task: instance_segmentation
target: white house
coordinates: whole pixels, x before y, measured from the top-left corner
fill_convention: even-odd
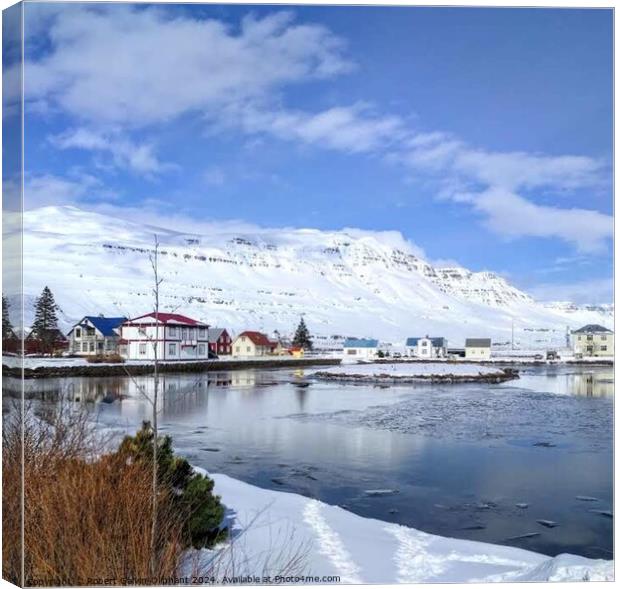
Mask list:
[[[366,360],[377,358],[379,343],[377,339],[369,339],[347,338],[343,344],[343,352],[345,360]]]
[[[491,338],[467,338],[465,341],[465,358],[472,360],[489,360],[491,355]]]
[[[417,357],[430,359],[433,358],[442,358],[447,356],[447,342],[446,338],[440,337],[414,337],[406,339],[406,347],[408,355]]]
[[[208,325],[204,323],[179,314],[159,312],[157,315],[153,312],[148,314],[128,320],[121,325],[121,339],[118,345],[122,356],[130,360],[154,360],[157,351],[157,358],[163,361],[208,359],[209,348],[208,333]]]
[[[604,357],[614,355],[614,331],[597,324],[589,324],[571,332],[571,338],[574,353],[586,356]]]

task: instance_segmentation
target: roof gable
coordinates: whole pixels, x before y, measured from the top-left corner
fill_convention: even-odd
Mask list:
[[[82,321],[87,320],[104,336],[113,336],[117,334],[113,331],[126,321],[126,317],[112,317],[90,316],[85,316]]]
[[[605,327],[598,324],[588,324],[578,329],[573,331],[572,333],[580,334],[584,334],[588,333],[592,334],[597,333],[613,333],[613,331]]]
[[[152,312],[129,320],[129,322],[144,322],[143,319],[158,319],[159,322],[165,324],[176,324],[207,327],[207,324],[201,322],[180,314],[160,312],[158,313]]]
[[[266,335],[260,332],[254,331],[243,331],[237,338],[237,339],[245,336],[249,338],[255,345],[260,346],[273,347],[274,345],[267,337]]]
[[[465,341],[465,347],[491,347],[491,338],[467,338]]]
[[[433,347],[447,347],[447,342],[446,338],[442,337],[430,337],[411,337],[406,340],[406,346],[413,347],[417,346],[419,341],[425,339],[430,340]]]

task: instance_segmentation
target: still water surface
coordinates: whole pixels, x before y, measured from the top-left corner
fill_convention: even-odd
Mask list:
[[[311,381],[308,387],[299,386],[311,371],[277,370],[251,370],[192,375],[164,375],[160,422],[163,432],[172,435],[176,449],[194,463],[213,472],[222,472],[262,487],[304,494],[345,508],[363,516],[404,524],[432,533],[517,546],[553,555],[568,552],[599,558],[612,558],[612,490],[613,372],[610,368],[566,367],[524,367],[520,379],[499,385],[479,384],[396,386],[387,388]],[[130,378],[111,377],[54,379],[27,382],[30,394],[52,398],[55,391],[68,392],[82,403],[101,424],[118,432],[133,431],[149,414],[149,407]],[[536,520],[551,520],[559,525],[549,529]],[[137,383],[148,387],[151,380],[143,377]],[[12,385],[5,378],[5,394]]]

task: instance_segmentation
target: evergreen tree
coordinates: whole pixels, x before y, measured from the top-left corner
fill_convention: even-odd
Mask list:
[[[227,530],[219,528],[224,516],[224,509],[219,496],[213,493],[214,481],[207,476],[195,472],[186,459],[175,455],[170,436],[158,437],[157,467],[157,485],[159,489],[171,492],[179,512],[187,516],[185,522],[186,544],[195,548],[210,547],[226,536]],[[143,422],[142,427],[135,436],[126,436],[119,447],[117,454],[124,458],[124,462],[141,461],[152,465],[153,456],[152,447],[154,435],[153,428],[149,422]]]
[[[32,326],[32,330],[35,336],[41,343],[42,352],[52,353],[58,329],[58,324],[57,311],[59,308],[50,289],[46,286],[35,302],[35,318]]]
[[[11,338],[15,336],[14,331],[9,315],[9,308],[10,306],[6,297],[2,294],[2,327],[3,339],[7,339]]]
[[[300,347],[306,350],[312,350],[313,343],[310,338],[310,334],[303,318],[302,317],[296,331],[293,341],[293,346]]]

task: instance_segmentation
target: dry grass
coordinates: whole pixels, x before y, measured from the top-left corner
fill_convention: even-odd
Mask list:
[[[99,442],[80,413],[55,417],[51,423],[43,421],[29,412],[23,420],[17,418],[4,426],[3,439],[4,520],[3,525],[3,576],[17,584],[58,586],[99,584],[104,578],[115,584],[134,584],[138,578],[140,584],[158,584],[157,579],[173,576],[177,571],[182,551],[182,514],[173,512],[170,498],[164,491],[159,497],[159,522],[156,541],[156,570],[150,570],[151,472],[147,465],[122,463],[118,457],[91,458]],[[24,425],[24,515],[24,560],[25,578],[21,584],[20,458],[22,446],[20,428]]]

